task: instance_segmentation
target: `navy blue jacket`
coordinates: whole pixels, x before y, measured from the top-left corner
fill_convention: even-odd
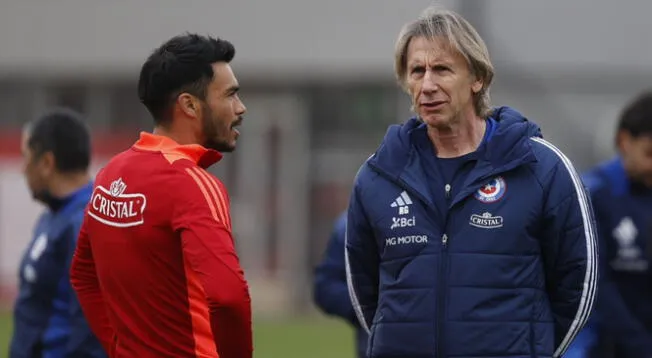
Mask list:
[[[346,279],[345,257],[344,255],[346,219],[347,213],[343,212],[338,218],[331,233],[323,259],[315,269],[314,282],[313,297],[316,304],[324,313],[342,318],[351,324],[354,328],[356,332],[356,343],[357,353],[359,358],[365,358],[368,336],[367,332],[363,329],[357,320],[349,295]]]
[[[455,196],[449,195],[451,188],[446,185],[436,192],[430,191],[418,152],[414,147],[411,134],[421,123],[415,119],[390,127],[380,148],[361,168],[356,178],[349,206],[346,243],[347,275],[354,307],[363,326],[370,330],[369,358],[414,357],[558,357],[562,354],[590,316],[596,290],[597,272],[597,251],[591,205],[581,181],[570,161],[554,146],[542,139],[539,128],[511,108],[496,108],[492,117],[497,123],[494,133],[478,147],[478,161]],[[441,213],[433,203],[437,195],[446,195],[449,205],[448,210]]]
[[[601,275],[596,315],[599,325],[616,343],[619,357],[652,357],[652,271],[650,267],[652,256],[652,189],[633,184],[628,178],[619,157],[598,166],[584,176],[584,180],[591,193],[601,246]]]
[[[92,184],[89,184],[65,199],[53,201],[53,206],[41,215],[34,229],[33,238],[20,264],[19,279],[20,284],[18,297],[14,307],[14,331],[9,354],[10,358],[73,358],[107,357],[88,326],[69,282],[68,273],[78,234],[82,222],[84,210],[92,192]]]

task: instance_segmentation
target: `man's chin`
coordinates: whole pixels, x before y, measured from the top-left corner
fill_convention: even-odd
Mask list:
[[[229,143],[221,142],[219,142],[207,143],[206,147],[223,153],[233,152],[236,148],[236,142],[235,140]]]
[[[224,153],[229,153],[235,151],[236,147],[234,146],[223,146],[225,147],[221,147],[221,149],[215,149],[218,151]]]
[[[34,200],[41,203],[46,204],[49,202],[52,197],[47,191],[43,190],[40,191],[30,190],[31,195],[33,200]]]
[[[441,129],[445,129],[450,128],[451,124],[451,120],[447,116],[436,114],[428,114],[428,115],[420,117],[423,122],[430,127]]]
[[[44,198],[43,197],[43,196],[37,193],[33,192],[31,192],[31,196],[33,200],[37,201],[42,202]]]

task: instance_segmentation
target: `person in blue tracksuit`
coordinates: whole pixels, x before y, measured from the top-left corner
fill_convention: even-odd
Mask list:
[[[561,357],[591,315],[597,284],[597,244],[591,203],[573,164],[558,148],[543,139],[538,126],[510,107],[490,107],[488,93],[493,73],[486,46],[470,24],[457,13],[430,7],[416,20],[404,26],[397,42],[395,67],[398,79],[411,97],[417,116],[399,125],[390,126],[380,147],[361,167],[355,179],[347,214],[346,266],[351,298],[361,325],[371,333],[367,353],[370,358],[416,357]]]
[[[89,132],[80,114],[66,108],[55,108],[26,126],[23,136],[22,149],[24,160],[24,176],[34,199],[43,204],[46,208],[33,229],[33,237],[21,261],[19,271],[19,292],[13,311],[13,335],[10,346],[9,358],[85,358],[107,357],[103,349],[89,328],[69,282],[68,272],[85,209],[92,192],[92,183],[88,172],[91,152]]]
[[[327,247],[322,260],[315,270],[313,296],[315,303],[324,313],[342,318],[348,322],[355,329],[357,356],[360,358],[365,358],[368,336],[366,332],[361,326],[357,319],[351,302],[346,279],[345,257],[344,255],[346,220],[346,211],[340,215],[336,221],[328,242]]]
[[[652,358],[652,269],[649,264],[652,260],[652,92],[645,92],[636,97],[625,107],[620,116],[616,132],[617,157],[600,164],[585,175],[584,180],[591,193],[600,240],[601,262],[601,277],[595,316],[569,352],[568,358],[583,357],[597,357],[596,351],[604,350],[597,341],[611,342],[614,356],[620,358]]]

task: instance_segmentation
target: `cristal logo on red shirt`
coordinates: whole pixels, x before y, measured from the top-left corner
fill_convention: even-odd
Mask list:
[[[89,216],[104,224],[116,227],[129,227],[143,224],[144,220],[143,213],[146,206],[146,198],[143,194],[137,193],[124,194],[127,187],[121,177],[111,183],[109,190],[98,184],[92,194],[88,212]]]

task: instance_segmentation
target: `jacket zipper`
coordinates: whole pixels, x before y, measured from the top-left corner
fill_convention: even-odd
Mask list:
[[[450,238],[448,235],[448,223],[451,212],[460,201],[450,201],[455,199],[459,196],[464,198],[482,187],[481,183],[491,177],[500,173],[491,173],[479,177],[472,182],[469,186],[465,188],[454,198],[452,198],[451,191],[452,187],[449,183],[444,186],[445,196],[448,205],[442,229],[443,233],[441,239],[442,246],[440,258],[439,279],[440,286],[438,292],[438,297],[436,310],[437,314],[436,331],[437,353],[436,358],[445,358],[445,341],[442,337],[445,329],[445,317],[448,288],[448,277],[447,273],[448,263],[448,242]]]
[[[437,358],[443,358],[445,353],[443,336],[446,307],[447,285],[447,274],[446,276],[448,261],[448,240],[447,227],[449,218],[449,214],[452,208],[448,206],[445,217],[442,229],[443,233],[441,239],[441,244],[442,244],[440,256],[439,279],[440,286],[438,290],[438,295],[436,311],[437,313],[436,330]],[[444,188],[447,205],[451,198],[451,184],[446,184]]]

